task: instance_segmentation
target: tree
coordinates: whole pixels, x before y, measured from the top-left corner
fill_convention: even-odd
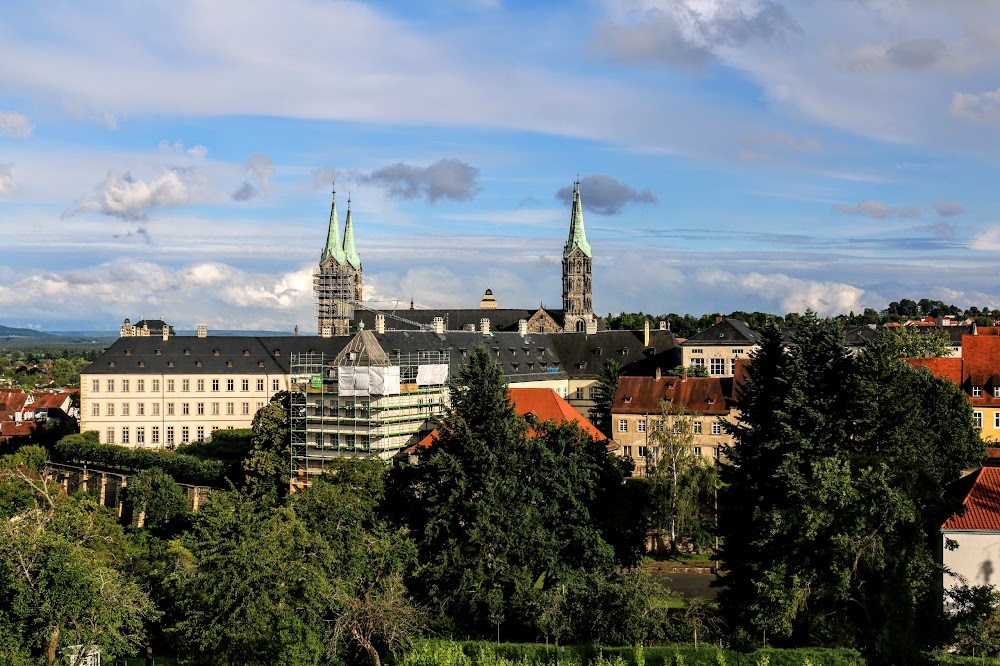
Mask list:
[[[951,354],[951,342],[948,334],[941,329],[906,326],[893,329],[885,329],[882,336],[886,339],[884,343],[890,345],[892,352],[899,358],[944,357]]]
[[[272,501],[278,501],[288,495],[291,473],[290,420],[287,408],[289,404],[289,394],[286,390],[275,394],[268,403],[256,413],[252,422],[252,448],[242,464],[245,471],[245,484],[249,492],[258,498],[268,498]]]
[[[738,399],[741,420],[731,429],[738,441],[725,452],[733,464],[723,468],[719,523],[724,540],[721,555],[727,569],[719,602],[734,626],[798,643],[860,644],[878,663],[904,663],[912,661],[931,625],[928,609],[935,573],[932,540],[937,521],[957,507],[945,494],[945,486],[982,455],[982,444],[972,424],[970,405],[957,386],[902,363],[891,337],[876,338],[856,360],[845,355],[839,326],[807,313],[793,338],[785,344],[776,328],[766,329]]]
[[[129,480],[129,484],[123,489],[122,499],[130,503],[135,511],[143,513],[145,527],[159,536],[166,538],[174,535],[185,527],[190,516],[186,497],[180,486],[164,470],[157,468],[152,468],[141,471]]]
[[[661,413],[651,436],[655,456],[647,460],[653,523],[662,542],[665,531],[669,533],[670,550],[676,553],[679,543],[686,539],[692,539],[701,529],[704,502],[716,487],[716,474],[714,465],[706,464],[702,457],[694,453],[694,440],[693,418],[685,413],[684,409],[667,401],[661,401]]]
[[[993,586],[962,586],[950,589],[947,594],[951,613],[950,617],[954,641],[958,648],[959,653],[964,655],[986,657],[1000,655],[1000,592]]]
[[[595,427],[607,437],[612,437],[612,406],[622,372],[619,364],[613,358],[604,363],[598,375],[597,381],[593,388],[591,393],[594,404],[589,411],[590,420]]]

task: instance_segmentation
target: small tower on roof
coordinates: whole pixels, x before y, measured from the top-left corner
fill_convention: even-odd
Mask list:
[[[349,200],[347,220],[343,244],[341,240],[336,203],[335,187],[332,193],[332,201],[326,243],[322,252],[320,263],[314,274],[314,286],[318,331],[322,335],[325,329],[336,335],[349,335],[355,307],[361,300],[361,262],[355,246],[352,220]]]
[[[574,184],[573,198],[569,234],[563,250],[562,273],[564,332],[583,332],[596,331],[596,320],[592,306],[592,251],[585,232],[580,191],[580,183],[578,179]]]
[[[480,307],[482,309],[497,309],[498,305],[491,288],[487,288],[482,299],[481,298]]]

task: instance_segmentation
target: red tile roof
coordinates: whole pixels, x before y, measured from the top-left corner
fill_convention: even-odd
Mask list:
[[[516,413],[522,416],[532,415],[542,422],[553,420],[560,424],[575,422],[583,432],[589,435],[595,440],[612,442],[571,405],[553,390],[548,388],[528,388],[510,387],[508,391]],[[409,452],[426,449],[432,445],[437,432],[435,429],[414,446],[410,447]]]
[[[42,393],[35,395],[35,401],[31,406],[34,410],[52,408],[65,409],[71,401],[67,394],[60,394]]]
[[[958,385],[962,385],[963,365],[963,358],[906,358],[905,361],[915,368],[918,369],[925,367],[935,376],[940,378],[947,379]]]
[[[941,527],[942,531],[957,531],[962,530],[985,531],[1000,531],[1000,467],[985,467],[980,470],[974,483],[963,502],[964,511],[949,518]]]
[[[22,412],[26,403],[29,399],[30,395],[20,389],[0,389],[0,420],[9,421],[14,421],[14,414]]]
[[[36,423],[32,421],[21,422],[5,421],[0,424],[0,436],[7,437],[13,437],[28,436],[34,433],[37,427]]]
[[[733,378],[713,377],[662,377],[658,379],[651,377],[624,376],[619,379],[618,389],[612,407],[612,412],[618,414],[660,414],[660,402],[665,400],[683,408],[687,414],[726,415],[731,411],[728,399],[732,396]]]

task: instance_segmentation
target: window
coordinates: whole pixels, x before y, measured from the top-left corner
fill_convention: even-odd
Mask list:
[[[701,447],[694,447],[694,455],[699,456],[701,456]]]
[[[683,424],[679,421],[674,421],[672,428],[673,433],[677,434],[682,433],[683,429]]]
[[[174,426],[167,426],[166,431],[166,442],[168,446],[172,446],[174,443]]]
[[[972,397],[981,397],[982,395],[982,387],[979,385],[973,385],[972,388]]]
[[[153,426],[151,432],[151,444],[159,444],[160,441],[159,436],[160,434],[158,426]]]
[[[137,403],[137,415],[144,415],[144,403],[139,402],[141,403]]]
[[[205,388],[205,380],[201,379],[197,380],[197,391],[200,392],[204,392]]]
[[[106,434],[106,444],[114,444],[115,438],[115,433],[114,428],[108,428]]]
[[[214,401],[211,405],[211,410],[212,415],[218,415],[219,413],[219,403]]]
[[[646,456],[646,451],[647,447],[645,446],[638,446],[638,457],[641,458],[645,458]]]
[[[184,402],[186,403],[182,403],[182,415],[189,415],[190,411],[189,410],[189,403]]]
[[[167,391],[170,392],[174,392],[175,388],[175,380],[171,379],[167,380]]]
[[[651,455],[655,460],[659,455],[659,447],[657,446],[653,446],[651,451]]]
[[[190,442],[189,427],[185,426],[182,429],[182,443],[186,443]]]
[[[205,405],[203,402],[200,402],[196,403],[196,411],[197,415],[204,415],[205,411]]]
[[[227,382],[227,391],[233,391],[234,389],[234,380],[232,379],[228,379]]]
[[[219,391],[220,386],[219,385],[219,380],[217,379],[213,379],[212,382],[212,390],[215,391]]]
[[[229,415],[233,415],[235,412],[234,407],[235,403],[231,402],[227,402],[226,405],[226,414]]]
[[[1000,386],[995,386],[993,392],[993,396],[996,397],[1000,397]]]
[[[702,422],[697,420],[692,423],[692,430],[694,434],[702,434]]]
[[[981,431],[983,428],[983,412],[972,412],[972,421]]]
[[[263,409],[264,403],[262,402],[257,402],[256,405],[257,410],[260,410],[262,407]]]
[[[582,387],[575,389],[575,398],[578,400],[583,400],[584,398],[584,389]]]
[[[715,421],[712,425],[711,431],[712,435],[718,435],[722,434],[722,428],[721,423]]]
[[[691,352],[693,354],[703,354],[703,349],[698,348],[696,349],[692,349]]]
[[[280,390],[280,383],[278,379],[273,379],[272,382],[272,391],[276,391]]]
[[[994,411],[994,428],[1000,429],[1000,411],[996,411],[995,413]]]
[[[110,392],[114,392],[115,388],[115,380],[113,379],[108,379],[107,382],[107,390]]]
[[[705,367],[705,359],[700,357],[696,357],[691,359],[691,367]]]
[[[152,391],[155,392],[159,392],[160,390],[160,380],[158,379],[153,379],[152,382]]]
[[[646,432],[646,421],[642,420],[640,420],[637,424],[637,432],[643,433]]]
[[[241,382],[241,390],[244,391],[249,391],[249,379],[243,379]]]
[[[735,375],[736,373],[735,369],[736,367],[736,360],[735,358],[731,358],[729,364],[729,374],[731,375]]]
[[[145,383],[144,379],[138,379],[136,382],[138,392],[144,392]]]
[[[626,419],[619,419],[618,424],[618,432],[628,432],[628,424]]]
[[[171,403],[167,403],[167,412],[166,410],[167,415],[173,416],[174,414],[174,403],[170,402]]]
[[[742,350],[740,349],[731,349],[731,354],[732,354],[737,356],[742,353]]]
[[[122,427],[122,444],[128,444],[130,440],[129,427]]]
[[[95,416],[99,416],[100,414],[99,403],[95,402],[92,406],[92,415]],[[998,415],[1000,415],[1000,412],[998,412]]]
[[[106,414],[109,416],[114,416],[114,403],[107,403],[106,410]]]
[[[129,379],[123,379],[121,383],[121,387],[122,392],[129,392],[130,388],[130,383]]]
[[[264,389],[264,384],[265,380],[263,379],[257,379],[257,391],[263,391]]]
[[[197,426],[197,442],[205,442],[205,431],[203,426]]]
[[[145,441],[145,427],[136,427],[136,444],[140,447],[144,445]]]
[[[249,414],[249,402],[243,402],[241,405],[241,412],[244,416]]]
[[[187,392],[190,390],[190,380],[186,379],[185,379],[183,380],[182,381],[182,391]]]
[[[99,392],[100,380],[96,379],[92,379],[92,391],[95,392]]]
[[[623,454],[625,457],[632,458],[632,447],[629,445],[627,445],[623,447]]]
[[[157,417],[160,413],[160,403],[156,402],[152,404],[152,415]]]
[[[710,375],[724,375],[725,371],[726,359],[722,358],[711,358],[710,361]]]
[[[121,408],[121,415],[124,416],[128,416],[129,414],[129,403],[122,403]]]

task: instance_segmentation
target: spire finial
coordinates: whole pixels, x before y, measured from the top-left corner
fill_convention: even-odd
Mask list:
[[[321,255],[321,263],[332,257],[337,263],[344,263],[345,259],[342,245],[340,241],[339,223],[336,205],[336,197],[335,184],[332,182],[332,202],[326,244]]]

